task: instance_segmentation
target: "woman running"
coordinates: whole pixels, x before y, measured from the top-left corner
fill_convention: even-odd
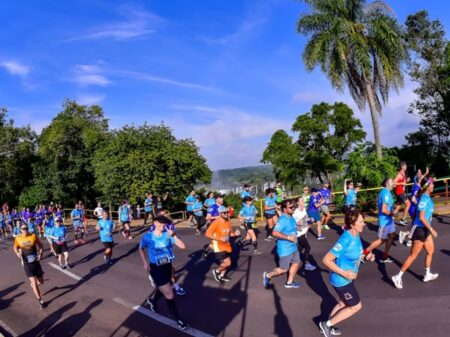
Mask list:
[[[62,224],[62,220],[58,217],[55,221],[55,225],[51,231],[50,237],[52,240],[52,245],[57,256],[58,261],[61,269],[70,269],[69,262],[68,264],[69,256],[69,252],[66,240],[67,231],[65,226]],[[64,259],[65,263],[63,263],[63,255]]]
[[[278,219],[276,211],[276,198],[274,189],[270,188],[269,187],[266,191],[265,203],[264,210],[264,216],[267,222],[266,227],[266,236],[265,241],[269,241],[273,240],[272,232],[275,225]]]
[[[261,252],[257,250],[258,245],[257,238],[254,228],[256,224],[256,219],[257,209],[253,204],[253,200],[251,196],[248,196],[244,198],[245,203],[239,213],[238,218],[242,222],[244,227],[245,225],[246,234],[245,238],[241,241],[241,246],[244,247],[250,243],[253,247],[253,255],[261,255]]]
[[[297,224],[297,239],[299,254],[304,250],[303,258],[304,268],[307,271],[313,271],[317,268],[309,262],[310,252],[311,248],[307,239],[306,234],[311,226],[308,223],[308,217],[306,209],[304,205],[304,201],[303,197],[298,197],[296,200],[297,207],[294,212],[293,216]]]
[[[357,277],[363,250],[360,234],[363,230],[365,225],[362,214],[354,210],[349,210],[345,216],[345,222],[349,229],[342,234],[334,246],[323,258],[323,262],[331,271],[330,282],[337,293],[339,297],[339,301],[332,311],[329,320],[320,322],[319,325],[321,331],[325,337],[340,334],[335,325],[352,316],[359,311],[362,307],[359,295],[354,285],[354,281]],[[371,253],[365,258],[370,261],[374,261],[374,255]]]
[[[430,177],[422,186],[422,194],[419,201],[417,214],[413,222],[412,235],[412,245],[410,254],[403,264],[398,274],[393,276],[392,280],[396,288],[401,289],[403,288],[402,276],[416,259],[422,250],[424,248],[426,252],[425,265],[425,274],[423,280],[424,282],[428,282],[437,279],[439,275],[437,273],[433,274],[430,270],[434,251],[434,238],[437,238],[437,232],[431,225],[434,208],[434,204],[430,196],[433,191],[434,185],[434,180]]]
[[[102,212],[102,218],[97,223],[96,228],[99,232],[100,239],[105,249],[104,254],[104,260],[105,264],[109,264],[109,265],[113,264],[111,258],[113,250],[114,245],[113,238],[113,230],[115,226],[113,222],[109,217],[109,212],[104,210]]]

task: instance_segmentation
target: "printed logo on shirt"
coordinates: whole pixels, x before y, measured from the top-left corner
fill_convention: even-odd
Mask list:
[[[343,247],[342,246],[340,243],[336,243],[334,247],[333,246],[333,250],[335,250],[337,252],[341,251]]]

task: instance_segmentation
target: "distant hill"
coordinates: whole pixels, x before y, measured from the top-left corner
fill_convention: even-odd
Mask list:
[[[210,187],[214,190],[228,188],[232,188],[241,186],[246,183],[253,185],[262,185],[268,182],[275,182],[275,177],[273,171],[273,167],[269,165],[261,165],[259,166],[246,167],[240,168],[219,170],[213,172],[212,183],[211,181]]]

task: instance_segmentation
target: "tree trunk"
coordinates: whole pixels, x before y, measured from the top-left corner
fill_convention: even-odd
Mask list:
[[[366,78],[365,81],[368,99],[368,102],[372,121],[374,136],[374,140],[376,149],[377,159],[382,159],[382,153],[380,133],[379,127],[378,116],[379,118],[378,113],[376,108],[375,99],[373,88],[371,83]]]

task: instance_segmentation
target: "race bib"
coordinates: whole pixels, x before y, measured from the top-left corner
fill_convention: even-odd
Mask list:
[[[32,255],[28,255],[24,258],[26,258],[26,262],[29,263],[33,263],[37,261],[37,255],[35,254],[30,254]]]
[[[156,262],[158,263],[155,263],[159,266],[167,264],[171,262],[171,258],[168,256],[160,256],[162,257],[157,257]]]

